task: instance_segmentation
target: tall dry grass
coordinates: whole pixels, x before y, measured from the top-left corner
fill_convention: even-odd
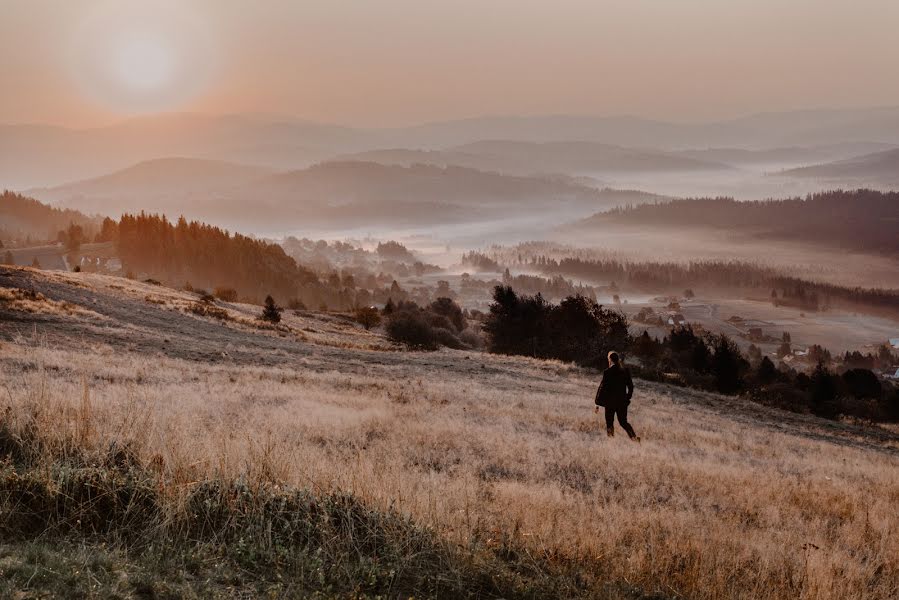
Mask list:
[[[110,448],[124,448],[143,465],[159,473],[160,494],[174,507],[200,482],[211,479],[308,488],[323,493],[346,490],[375,508],[399,510],[461,547],[516,547],[536,560],[577,567],[588,586],[616,580],[647,590],[696,598],[887,599],[899,595],[899,458],[887,449],[850,447],[677,402],[678,390],[643,386],[636,396],[631,419],[645,442],[633,445],[624,436],[606,440],[589,405],[594,383],[584,374],[555,363],[477,356],[488,366],[481,377],[461,378],[435,369],[383,367],[363,375],[346,374],[335,361],[334,371],[216,366],[117,353],[102,349],[74,352],[9,343],[0,348],[5,423],[15,432],[33,432],[41,441],[41,460],[50,461],[77,452],[108,454]]]

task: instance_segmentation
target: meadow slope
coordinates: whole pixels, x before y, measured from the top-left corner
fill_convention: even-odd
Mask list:
[[[0,268],[0,374],[4,428],[22,438],[27,431],[50,453],[75,446],[87,454],[125,447],[138,464],[152,469],[159,492],[177,512],[180,498],[206,481],[244,482],[255,488],[302,488],[319,494],[348,493],[368,507],[408,517],[453,548],[509,561],[514,551],[517,578],[544,569],[576,573],[571,587],[554,593],[590,597],[787,598],[892,598],[899,594],[899,434],[888,428],[786,413],[741,400],[639,381],[631,415],[643,443],[631,443],[622,435],[607,440],[591,407],[597,375],[562,363],[448,350],[431,353],[406,352],[338,315],[287,313],[280,327],[261,326],[255,319],[259,307],[221,303],[205,309],[193,294],[113,277]],[[0,572],[24,561],[13,548],[0,547]],[[15,505],[0,492],[0,527],[8,527]],[[24,576],[14,580],[14,591],[32,591]],[[280,582],[275,595],[301,594]],[[74,580],[85,563],[72,563],[70,575]],[[138,588],[125,586],[116,593],[133,596]],[[552,595],[535,587],[526,596]],[[92,547],[75,544],[82,554]]]

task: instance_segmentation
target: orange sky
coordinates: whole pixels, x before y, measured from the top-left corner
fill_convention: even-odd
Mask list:
[[[129,0],[0,0],[0,123],[43,122],[76,126],[96,125],[134,114],[163,111],[283,113],[316,120],[366,126],[394,125],[487,114],[630,114],[676,120],[713,119],[762,111],[800,108],[899,105],[899,2],[892,0],[595,0],[371,0],[359,1],[309,0],[190,0],[136,3]]]

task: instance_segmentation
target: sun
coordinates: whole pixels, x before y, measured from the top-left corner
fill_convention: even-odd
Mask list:
[[[177,110],[185,106],[188,101],[202,91],[210,79],[214,65],[211,38],[202,19],[189,12],[183,3],[152,2],[153,3],[122,1],[98,4],[83,20],[74,31],[70,56],[70,72],[86,99],[117,112],[128,114]]]
[[[171,47],[167,46],[164,40],[160,36],[145,35],[125,40],[120,47],[114,50],[112,68],[122,84],[137,90],[152,91],[162,89],[170,85],[175,76],[179,59]]]

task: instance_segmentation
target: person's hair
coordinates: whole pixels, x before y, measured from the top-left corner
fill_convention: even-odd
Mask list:
[[[612,351],[608,353],[608,360],[613,363],[615,364],[619,364],[620,362],[620,357],[618,353],[614,351]]]

